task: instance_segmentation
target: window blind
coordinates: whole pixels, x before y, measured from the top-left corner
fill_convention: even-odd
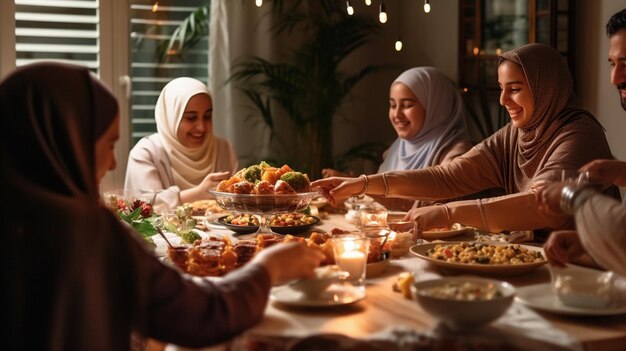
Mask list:
[[[99,50],[98,41],[99,35],[98,0],[15,0],[15,16],[16,24],[15,28],[16,42],[16,67],[43,60],[53,60],[86,66],[98,74],[99,62]]]
[[[207,84],[208,70],[208,39],[204,38],[192,48],[188,49],[181,57],[171,57],[165,62],[159,62],[158,48],[161,43],[167,42],[174,31],[183,21],[189,15],[198,8],[209,4],[209,0],[180,0],[158,1],[157,12],[153,11],[154,1],[142,0],[131,0],[130,8],[131,24],[131,75],[132,87],[131,108],[132,142],[133,146],[139,139],[155,132],[156,128],[154,116],[154,107],[161,90],[171,79],[184,76],[196,78]]]

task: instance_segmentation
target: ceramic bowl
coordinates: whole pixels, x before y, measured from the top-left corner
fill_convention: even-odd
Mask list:
[[[563,268],[550,266],[550,270],[552,281],[552,287],[558,299],[565,305],[576,307],[589,308],[600,308],[608,306],[611,302],[615,293],[614,284],[615,277],[613,272],[609,271],[604,271],[568,264]]]
[[[418,303],[426,312],[435,317],[452,329],[459,330],[477,329],[501,317],[512,304],[515,294],[515,289],[511,284],[501,281],[492,279],[458,276],[460,277],[449,277],[422,281],[414,283],[412,291]]]

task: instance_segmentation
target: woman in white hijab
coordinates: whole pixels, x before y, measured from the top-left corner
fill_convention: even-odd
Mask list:
[[[211,96],[205,84],[193,78],[182,77],[170,81],[162,90],[155,107],[155,114],[157,133],[143,138],[133,147],[129,156],[125,182],[125,189],[148,190],[158,190],[156,202],[172,208],[180,204],[209,198],[208,189],[215,186],[220,180],[228,178],[232,172],[236,172],[238,165],[236,154],[229,142],[214,135],[212,129],[212,101]]]
[[[472,146],[468,140],[462,100],[451,81],[435,67],[415,67],[404,72],[391,84],[389,100],[389,119],[396,132],[398,137],[383,155],[384,159],[377,173],[388,171],[418,169],[445,163],[469,150]],[[408,210],[413,206],[415,201],[411,200],[376,197],[377,201],[392,210]],[[341,175],[333,170],[323,170],[324,177]]]

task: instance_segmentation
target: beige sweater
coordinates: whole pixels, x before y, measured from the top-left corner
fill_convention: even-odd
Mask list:
[[[579,207],[575,214],[577,229],[584,247],[587,251],[600,265],[621,275],[626,277],[626,208],[616,200],[601,194],[597,194],[592,196]]]

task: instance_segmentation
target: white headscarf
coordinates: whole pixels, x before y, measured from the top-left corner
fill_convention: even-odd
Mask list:
[[[211,132],[206,135],[203,145],[198,148],[189,148],[181,144],[177,136],[177,131],[187,104],[190,98],[198,94],[205,94],[211,97],[210,92],[205,84],[193,78],[181,77],[170,81],[162,90],[155,107],[155,117],[158,132],[169,157],[175,184],[182,189],[186,189],[195,186],[201,182],[207,174],[214,172],[215,165],[218,157],[218,141]]]
[[[462,100],[451,81],[440,71],[433,67],[416,67],[403,72],[392,84],[399,82],[405,84],[413,93],[424,107],[425,113],[425,121],[418,134],[408,141],[398,137],[386,152],[385,159],[379,168],[379,172],[398,170],[419,169],[435,165],[441,153],[445,151],[449,146],[461,139],[467,139],[467,132]]]

